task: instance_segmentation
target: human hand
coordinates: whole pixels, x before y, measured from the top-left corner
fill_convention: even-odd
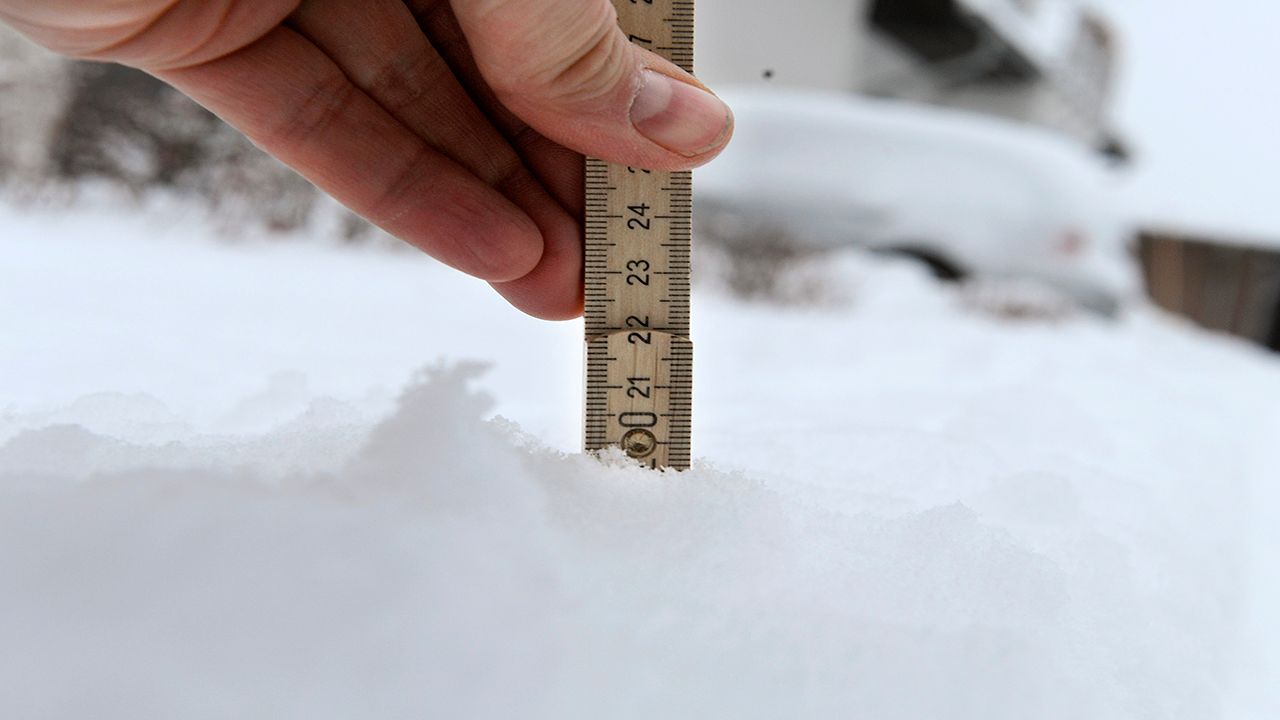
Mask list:
[[[582,269],[583,153],[634,166],[663,170],[689,169],[711,160],[730,139],[733,119],[727,108],[693,78],[656,55],[631,44],[618,28],[611,0],[40,0],[0,0],[0,18],[49,48],[76,57],[120,62],[146,70],[180,89],[360,215],[455,268],[488,281],[515,306],[542,319],[568,319],[582,310]]]

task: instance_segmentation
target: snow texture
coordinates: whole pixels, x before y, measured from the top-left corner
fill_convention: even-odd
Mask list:
[[[8,718],[706,718],[1273,718],[1277,704],[1276,434],[1280,429],[1280,367],[1271,357],[1139,309],[1114,324],[1078,317],[1020,323],[986,315],[912,266],[841,255],[809,282],[833,286],[838,301],[810,307],[740,302],[705,284],[698,298],[698,467],[685,474],[654,474],[612,455],[599,460],[571,452],[577,419],[578,326],[533,324],[488,297],[486,288],[413,257],[301,247],[220,247],[177,239],[197,227],[86,215],[1,217],[0,341],[0,499],[0,716]],[[403,383],[402,365],[460,353],[495,365],[437,361],[388,404],[384,388]]]

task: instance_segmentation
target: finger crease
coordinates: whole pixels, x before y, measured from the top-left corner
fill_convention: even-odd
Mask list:
[[[385,228],[393,224],[416,207],[418,203],[402,202],[408,193],[422,181],[430,172],[427,168],[434,168],[434,163],[427,162],[435,156],[435,151],[424,144],[418,148],[405,162],[394,178],[380,194],[380,198],[371,207],[368,213],[369,218]],[[388,208],[394,208],[393,212],[388,212]]]
[[[341,116],[359,94],[359,90],[340,72],[331,72],[324,75],[321,79],[286,118],[268,131],[268,137],[278,140],[293,138],[309,138],[322,132]]]
[[[440,71],[430,53],[415,53],[414,58],[406,64],[387,63],[370,78],[367,84],[367,92],[376,100],[394,115],[398,115],[404,110],[419,102],[435,84]]]

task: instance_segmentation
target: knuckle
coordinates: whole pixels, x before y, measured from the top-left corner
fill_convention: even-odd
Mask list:
[[[298,102],[293,105],[292,109],[262,132],[267,146],[291,144],[300,139],[312,138],[323,132],[348,110],[358,94],[356,89],[343,74],[335,69],[318,76],[308,89],[302,93]]]
[[[553,69],[546,79],[546,93],[553,99],[571,103],[591,101],[606,96],[630,74],[627,61],[632,48],[612,26],[598,36],[585,48],[567,58],[564,64]]]
[[[444,78],[444,73],[428,51],[418,51],[401,60],[387,63],[378,68],[364,83],[367,92],[393,114],[399,114],[423,100]]]
[[[618,28],[616,14],[610,2],[589,4],[596,10],[582,12],[562,23],[548,22],[546,31],[526,39],[531,45],[518,51],[522,57],[537,59],[526,63],[522,72],[500,74],[500,92],[537,97],[568,104],[587,103],[608,96],[631,72],[631,47]]]

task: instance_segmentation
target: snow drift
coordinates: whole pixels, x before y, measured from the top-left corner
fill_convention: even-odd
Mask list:
[[[548,451],[504,421],[483,421],[489,400],[476,389],[477,366],[438,367],[407,389],[393,415],[371,427],[352,427],[317,409],[267,435],[136,444],[65,425],[20,431],[0,449],[0,616],[0,676],[7,679],[0,710],[6,717],[207,718],[269,714],[274,717],[550,717],[1201,718],[1217,716],[1226,684],[1244,568],[1240,533],[1215,513],[1239,502],[1214,492],[1157,499],[1154,485],[1119,487],[1105,472],[1069,478],[1050,472],[1013,475],[995,483],[982,508],[947,503],[916,512],[886,513],[857,498],[869,489],[852,482],[841,510],[811,505],[746,477],[703,466],[682,475],[650,473],[614,456],[600,460]],[[116,419],[148,408],[136,401],[119,405]],[[902,477],[918,490],[946,477]],[[1106,497],[1135,500],[1126,511]]]

